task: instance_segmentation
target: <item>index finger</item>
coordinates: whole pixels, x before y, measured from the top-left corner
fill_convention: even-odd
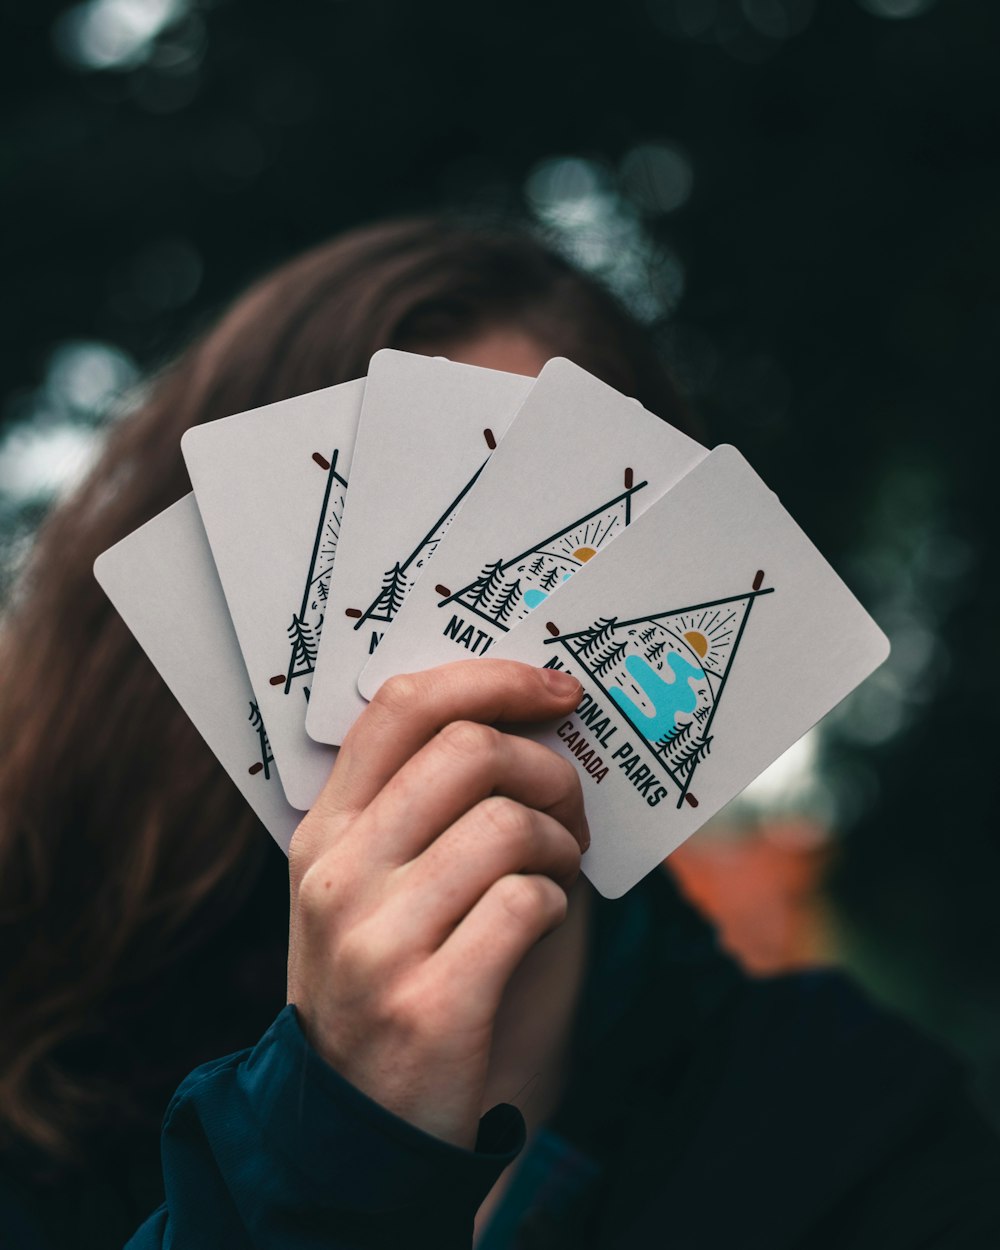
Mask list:
[[[565,714],[579,702],[583,689],[577,679],[556,669],[542,669],[516,661],[480,659],[461,661],[420,672],[394,677],[385,682],[347,735],[341,747],[336,763],[315,807],[338,813],[363,810],[401,767],[443,727],[456,719],[483,723],[539,721]]]

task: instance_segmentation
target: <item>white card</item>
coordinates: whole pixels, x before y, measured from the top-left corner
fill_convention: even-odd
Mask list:
[[[357,689],[357,678],[437,547],[461,503],[532,386],[533,378],[387,349],[375,353],[370,363],[351,473],[352,489],[348,496],[306,722],[308,733],[318,741],[339,744],[366,704]]]
[[[556,726],[527,732],[567,756],[580,770],[592,840],[582,870],[604,896],[619,897],[726,804],[888,657],[888,640],[770,491],[733,447],[717,448],[626,531],[606,557],[593,562],[554,599],[493,649],[491,656],[568,669],[583,682],[584,696],[576,711]]]
[[[186,430],[181,445],[238,638],[269,735],[288,801],[301,810],[308,810],[328,776],[336,752],[317,743],[306,734],[305,715],[337,543],[364,386],[363,378]]]
[[[386,678],[400,672],[422,670],[444,662],[481,655],[557,591],[562,589],[569,578],[707,454],[705,448],[569,361],[558,358],[547,363],[497,451],[487,464],[435,554],[431,575],[421,580],[406,600],[394,624],[359,679],[360,692],[369,699]]]
[[[94,567],[95,577],[180,704],[272,837],[285,852],[302,814],[285,799],[193,494],[189,494],[98,557]]]

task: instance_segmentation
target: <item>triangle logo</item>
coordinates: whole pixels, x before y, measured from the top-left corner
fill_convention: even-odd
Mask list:
[[[711,755],[715,717],[755,602],[760,597],[774,592],[774,587],[763,587],[764,573],[759,569],[748,592],[623,621],[613,616],[600,618],[586,629],[563,635],[549,622],[546,644],[561,646],[616,707],[637,735],[643,749],[667,772],[679,790],[678,804],[698,805],[691,787],[697,770]]]
[[[454,593],[441,585],[435,588],[442,596],[439,607],[454,602],[506,632],[547,599],[551,593],[594,556],[598,550],[631,524],[631,498],[649,483],[634,483],[633,469],[627,468],[624,474],[625,491],[507,560],[501,558],[485,564],[475,580]]]
[[[284,685],[284,694],[290,693],[294,680],[313,674],[325,614],[335,556],[339,537],[348,482],[337,472],[338,450],[334,451],[329,461],[318,452],[313,453],[312,460],[328,475],[301,601],[287,629],[290,657],[286,673],[270,677],[270,685]],[[305,698],[309,698],[309,687],[304,687]]]
[[[358,630],[369,620],[390,624],[452,522],[465,496],[477,480],[487,461],[484,461],[430,529],[403,561],[397,563],[383,575],[381,588],[377,596],[364,611],[348,609],[345,615],[357,619],[353,629]]]

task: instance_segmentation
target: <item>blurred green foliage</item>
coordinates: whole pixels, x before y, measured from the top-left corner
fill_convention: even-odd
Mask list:
[[[894,638],[893,661],[834,717],[822,749],[844,841],[832,886],[858,968],[885,994],[976,1052],[1000,1106],[999,853],[993,793],[998,696],[996,511],[997,341],[1000,330],[999,4],[978,0],[628,0],[611,4],[313,0],[285,7],[257,0],[91,0],[75,5],[5,0],[0,165],[4,206],[1,361],[7,441],[0,452],[0,518],[9,557],[23,547],[38,515],[83,459],[111,399],[170,354],[257,273],[338,229],[386,213],[444,205],[526,216],[579,261],[603,275],[646,322],[690,395],[708,441],[737,443]]]

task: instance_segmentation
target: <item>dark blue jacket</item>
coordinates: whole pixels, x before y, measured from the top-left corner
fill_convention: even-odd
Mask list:
[[[598,903],[594,955],[576,1026],[573,1068],[564,1101],[521,1165],[482,1243],[484,1247],[697,1250],[924,1250],[1000,1246],[1000,1147],[967,1100],[961,1070],[944,1052],[868,1002],[840,976],[825,973],[749,983],[718,953],[706,927],[678,902],[669,883],[657,874],[620,904]],[[404,1123],[353,1088],[311,1051],[288,1007],[254,1048],[204,1065],[183,1081],[166,1114],[161,1143],[165,1201],[128,1243],[134,1250],[265,1247],[283,1250],[470,1246],[474,1213],[493,1184],[524,1146],[523,1120],[515,1107],[499,1106],[484,1117],[474,1152],[451,1147]],[[32,1209],[12,1199],[0,1207],[0,1246],[51,1246],[31,1230]],[[95,1244],[83,1229],[75,1245]]]

